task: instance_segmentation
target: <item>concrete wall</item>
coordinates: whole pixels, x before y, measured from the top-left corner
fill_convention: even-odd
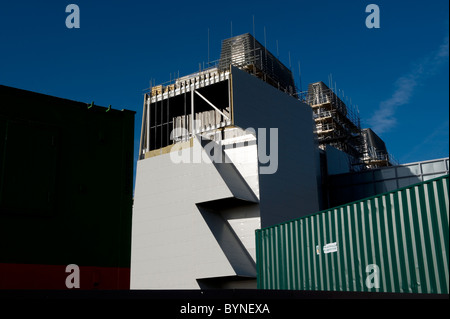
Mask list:
[[[254,230],[260,227],[258,199],[251,190],[258,185],[248,185],[233,163],[211,163],[206,162],[194,163],[194,152],[200,152],[200,157],[204,158],[208,157],[199,138],[194,138],[193,147],[178,152],[182,156],[191,154],[191,163],[173,163],[174,152],[138,161],[133,214],[131,273],[131,289],[197,289],[201,287],[235,287],[233,283],[236,278],[248,278],[252,280],[236,282],[236,286],[256,287],[256,276],[254,242]],[[255,145],[241,147],[240,153],[252,158],[256,166]]]
[[[312,111],[310,107],[281,92],[257,78],[238,69],[232,69],[232,95],[234,127],[228,127],[225,131],[209,132],[196,136],[191,147],[148,158],[138,161],[134,201],[131,264],[131,289],[252,288],[256,287],[255,240],[254,230],[319,211],[317,178],[319,155],[314,143]],[[278,143],[263,144],[262,133],[257,128],[266,129],[268,138],[270,128],[278,128]],[[262,174],[267,165],[261,164],[261,151],[265,146],[270,156],[270,165],[275,168],[272,174]],[[204,158],[216,158],[217,152],[221,153],[224,162],[204,162]],[[190,160],[180,163],[174,162],[174,155]],[[209,147],[219,145],[218,149]]]
[[[266,128],[268,138],[270,128],[278,128],[278,168],[274,174],[261,174],[261,168],[266,165],[259,163],[260,171],[259,181],[260,187],[260,196],[261,218],[262,228],[319,211],[319,203],[317,179],[318,151],[314,144],[312,109],[309,106],[282,92],[253,76],[236,68],[232,68],[232,96],[233,102],[234,124],[244,129],[252,127],[258,132],[258,128]],[[258,135],[258,150],[262,145]],[[267,153],[271,150],[272,144],[266,147]]]

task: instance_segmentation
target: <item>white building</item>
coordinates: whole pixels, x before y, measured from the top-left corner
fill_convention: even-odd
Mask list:
[[[313,134],[313,120],[311,108],[294,97],[295,91],[275,82],[276,75],[265,71],[268,64],[256,64],[253,55],[247,60],[214,68],[178,79],[172,85],[155,87],[145,96],[139,161],[137,167],[133,215],[131,263],[131,289],[256,288],[255,243],[254,229],[269,226],[315,212],[320,209],[319,186],[319,153]],[[254,44],[245,53],[262,51],[260,44],[249,35],[243,35]],[[273,63],[274,57],[265,51],[265,63]],[[289,70],[282,69],[283,76],[292,77]],[[232,50],[242,49],[235,41]],[[222,56],[221,62],[227,59]]]

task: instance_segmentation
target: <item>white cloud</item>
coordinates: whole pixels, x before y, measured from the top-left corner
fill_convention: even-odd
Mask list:
[[[377,134],[381,134],[389,130],[397,124],[396,111],[398,107],[409,103],[416,87],[422,83],[423,81],[437,73],[439,69],[445,61],[448,61],[449,53],[449,37],[447,36],[439,48],[424,58],[418,63],[413,66],[409,73],[399,78],[395,83],[395,90],[392,96],[386,100],[381,102],[371,119],[368,121],[371,127]]]

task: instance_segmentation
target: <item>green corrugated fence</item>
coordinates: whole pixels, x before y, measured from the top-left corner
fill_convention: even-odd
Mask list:
[[[268,289],[375,292],[414,293],[426,293],[449,294],[449,175],[442,177],[325,211],[278,225],[256,231],[257,269],[258,289]]]

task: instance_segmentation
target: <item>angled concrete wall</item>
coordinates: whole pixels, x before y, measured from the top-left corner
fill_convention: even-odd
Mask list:
[[[276,172],[272,174],[261,174],[261,168],[267,164],[259,163],[260,169],[259,181],[260,185],[260,196],[261,218],[262,227],[268,227],[272,225],[317,212],[319,208],[319,203],[317,179],[319,161],[317,148],[314,143],[312,110],[309,106],[282,92],[253,76],[239,69],[232,67],[232,91],[234,124],[244,129],[252,127],[258,132],[258,128],[265,128],[269,138],[270,128],[278,128],[278,166]],[[258,135],[258,150],[262,147],[261,140]],[[272,145],[268,145],[266,149],[268,155]]]
[[[310,107],[253,76],[234,68],[232,74],[230,95],[232,99],[234,125],[220,130],[198,134],[189,142],[185,142],[186,148],[179,150],[179,143],[155,156],[138,161],[133,212],[133,226],[131,264],[131,289],[256,288],[255,230],[319,211],[317,179],[318,151],[314,141],[312,112]],[[271,162],[265,164],[262,152],[265,148]],[[203,159],[216,159],[219,152],[223,161],[209,162]],[[268,134],[266,144],[263,138],[264,132]],[[176,163],[182,157],[186,161]],[[276,128],[276,136],[271,129]]]
[[[194,137],[193,147],[184,149],[177,154],[173,152],[138,161],[133,214],[133,222],[131,264],[131,289],[199,289],[203,283],[217,285],[217,279],[226,278],[219,282],[233,288],[235,279],[250,278],[248,282],[240,280],[237,285],[244,283],[244,287],[256,287],[256,278],[254,236],[255,229],[260,228],[258,199],[250,189],[257,188],[257,184],[249,185],[232,163],[213,163],[204,161],[208,156],[199,139]],[[256,154],[251,145],[241,148],[241,152],[252,158],[256,167]],[[172,158],[177,155],[191,157],[191,163],[175,163]],[[243,212],[242,206],[250,208]],[[195,164],[199,157],[203,160]]]

